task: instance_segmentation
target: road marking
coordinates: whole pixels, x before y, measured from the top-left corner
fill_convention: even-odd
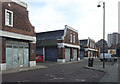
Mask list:
[[[85,79],[75,79],[76,81],[85,82]]]

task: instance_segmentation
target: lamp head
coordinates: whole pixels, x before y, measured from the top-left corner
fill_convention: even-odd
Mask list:
[[[101,7],[101,5],[97,5],[97,7]]]

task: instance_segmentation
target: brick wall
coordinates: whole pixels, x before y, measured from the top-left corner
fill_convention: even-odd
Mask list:
[[[31,24],[29,20],[28,13],[27,9],[26,8],[19,5],[13,2],[9,2],[11,5],[12,6],[8,6],[8,2],[5,2],[2,4],[2,13],[3,11],[2,18],[3,16],[2,21],[2,27],[3,25],[2,30],[3,30],[7,31],[21,34],[26,35],[35,36],[34,29],[34,28]],[[5,9],[12,11],[13,11],[13,27],[5,26]]]
[[[65,48],[58,48],[58,59],[65,59]]]
[[[32,61],[35,61],[36,53],[36,44],[35,43],[31,43],[29,44],[30,50],[29,49],[30,55],[30,59],[28,60]]]
[[[1,13],[2,9],[2,2],[0,0],[0,31],[2,28],[2,11]]]
[[[95,41],[94,41],[90,39],[89,42],[88,48],[96,49],[95,48]]]
[[[65,43],[76,45],[79,45],[78,33],[75,32],[69,29],[67,29],[67,30],[64,42]],[[72,34],[72,42],[70,42],[70,34]],[[75,43],[73,43],[73,35],[75,35]]]

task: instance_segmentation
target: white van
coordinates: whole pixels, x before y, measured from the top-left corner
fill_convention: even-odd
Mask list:
[[[117,57],[113,57],[115,56],[112,54],[104,53],[105,61],[117,61]],[[100,56],[100,60],[103,61],[103,53],[101,53]]]

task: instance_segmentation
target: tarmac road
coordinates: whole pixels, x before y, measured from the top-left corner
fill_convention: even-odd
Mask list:
[[[54,63],[50,62],[52,63],[44,63],[38,64],[44,66],[42,65],[49,67],[47,68],[34,70],[30,71],[20,72],[7,74],[3,74],[2,77],[2,81],[5,82],[98,82],[104,77],[105,73],[106,72],[103,72],[95,70],[87,69],[83,67],[87,65],[87,61],[81,61],[79,62],[72,63],[70,62],[64,64]]]

